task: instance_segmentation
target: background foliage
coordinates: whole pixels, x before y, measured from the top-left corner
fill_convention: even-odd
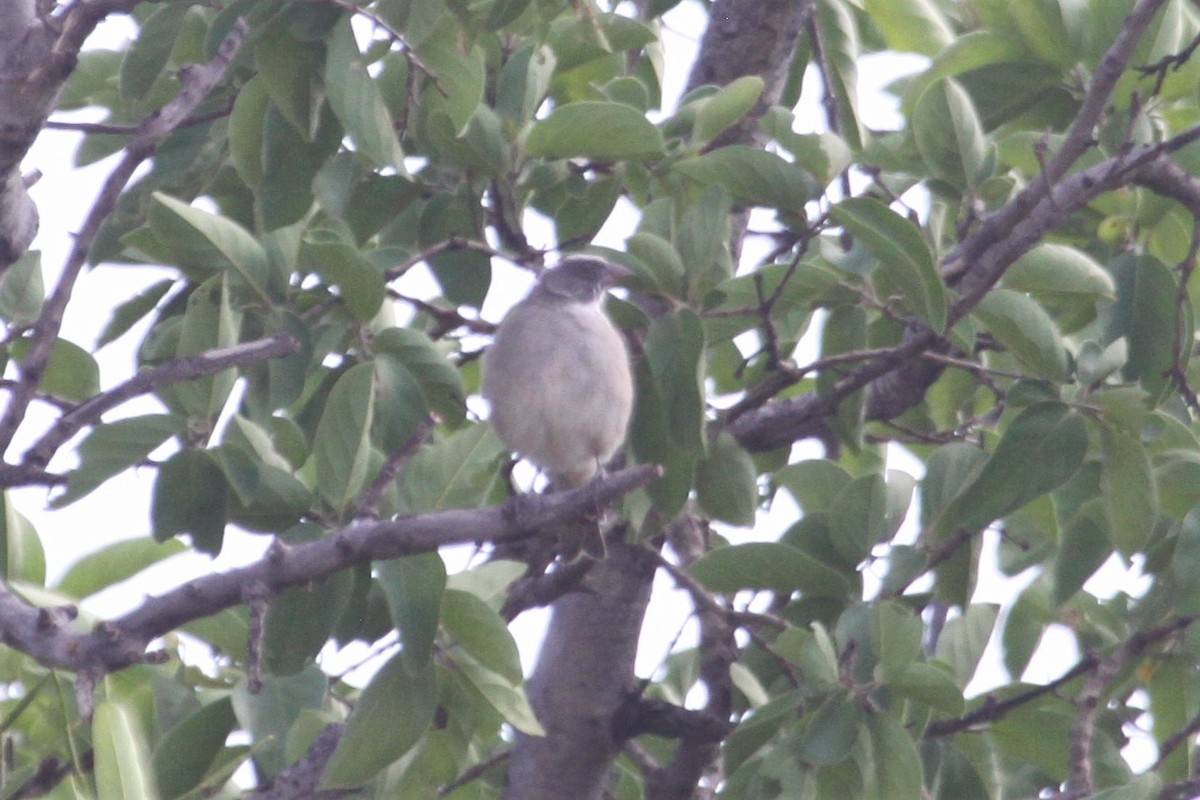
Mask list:
[[[1190,797],[1200,793],[1193,753],[1199,725],[1200,479],[1193,270],[1200,241],[1199,2],[1171,0],[717,0],[684,97],[664,97],[663,17],[677,1],[403,0],[214,3],[83,0],[61,7],[18,0],[0,14],[1,317],[5,323],[0,485],[52,487],[51,508],[68,507],[135,465],[154,480],[148,509],[124,509],[130,534],[148,511],[152,535],[103,548],[48,584],[39,532],[6,501],[0,531],[0,726],[3,797],[329,797],[688,798]],[[477,313],[507,263],[536,269],[578,249],[599,253],[634,270],[628,290],[608,306],[634,347],[638,397],[625,469],[584,492],[506,505],[504,447],[467,408],[490,324]],[[29,243],[38,220],[17,164],[45,124],[83,130],[78,165],[118,155],[60,273],[48,281]],[[77,603],[186,548],[217,554],[229,526],[275,538],[262,562],[194,581],[104,623],[79,613]],[[664,571],[693,601],[699,634],[639,682],[632,661],[655,574]],[[95,344],[60,336],[79,273],[94,266],[114,275],[165,265],[171,276],[125,298]],[[873,131],[858,114],[858,60],[874,52],[920,53],[928,66],[894,83],[904,124]],[[585,517],[597,500],[616,502],[620,518],[606,562],[555,565],[532,530]],[[329,641],[375,645],[378,672],[361,689],[323,671],[316,659]],[[507,623],[549,602],[556,609],[537,671],[526,677]],[[1074,639],[1078,654],[1049,685],[1020,680],[1051,627]],[[974,599],[984,551],[1028,586],[1002,607]],[[98,22],[130,13],[139,33],[123,50],[81,49]],[[964,697],[990,640],[999,640],[1007,681],[984,697]],[[1092,593],[1089,578],[1113,559],[1143,576],[1144,592]],[[101,375],[93,351],[145,329],[127,375]],[[449,576],[439,548],[471,542],[492,556]],[[620,250],[592,244],[614,213],[636,220]],[[777,536],[763,513],[784,495],[803,511]],[[795,119],[802,92],[821,90],[825,120]],[[54,112],[102,108],[103,124],[47,122]],[[1133,735],[1154,741],[1155,755],[1131,764],[1121,753]],[[898,445],[924,464],[918,475],[888,468]],[[202,664],[180,661],[182,635],[212,650]],[[428,268],[435,296],[412,296],[408,278]],[[791,445],[815,437],[827,457],[801,460]],[[155,398],[156,414],[121,413],[128,400]]]

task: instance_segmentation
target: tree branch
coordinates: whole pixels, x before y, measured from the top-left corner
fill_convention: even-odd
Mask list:
[[[33,327],[31,346],[20,367],[20,386],[10,398],[0,422],[0,453],[6,451],[23,419],[49,361],[76,281],[86,262],[88,253],[107,219],[115,209],[125,186],[141,163],[152,156],[157,146],[187,119],[220,81],[239,52],[247,34],[247,25],[240,20],[228,33],[215,58],[203,66],[192,66],[180,70],[181,87],[178,95],[169,103],[143,120],[139,132],[128,145],[121,160],[105,181],[98,196],[74,242],[57,284]],[[119,6],[85,3],[84,7],[101,6],[106,9]]]
[[[103,414],[131,399],[170,385],[218,373],[226,369],[290,355],[299,350],[299,343],[290,334],[280,333],[266,338],[229,347],[215,349],[176,359],[143,371],[126,381],[88,400],[61,417],[23,456],[22,467],[44,467],[64,443],[81,430],[99,422]],[[9,471],[0,468],[0,486],[19,485],[9,479]]]
[[[582,488],[566,492],[521,498],[501,506],[447,511],[386,521],[349,524],[319,541],[292,547],[280,545],[261,560],[227,572],[206,575],[159,596],[147,598],[140,607],[85,632],[74,628],[64,612],[30,606],[5,587],[0,585],[0,642],[32,657],[46,666],[76,671],[98,669],[108,673],[146,660],[146,647],[155,639],[186,623],[245,602],[247,586],[260,586],[273,595],[287,588],[316,581],[356,564],[425,552],[456,544],[511,541],[547,526],[594,513],[597,504],[607,504],[660,476],[659,467],[644,465],[608,475]]]

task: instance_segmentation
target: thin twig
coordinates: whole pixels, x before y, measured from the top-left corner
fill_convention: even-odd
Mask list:
[[[210,350],[173,360],[143,371],[124,382],[82,403],[59,419],[24,455],[22,465],[40,467],[46,465],[61,446],[79,431],[100,421],[103,414],[132,399],[166,386],[218,373],[226,369],[290,355],[298,350],[300,344],[289,333],[280,333],[266,338],[229,347]],[[12,485],[0,473],[0,486]]]
[[[371,485],[362,496],[356,517],[366,519],[376,519],[379,515],[379,507],[386,492],[400,473],[432,435],[438,421],[435,415],[429,414],[418,423],[416,430],[402,446],[388,456]]]
[[[73,244],[57,284],[33,327],[32,344],[20,367],[20,387],[13,393],[0,421],[0,454],[7,450],[37,391],[62,325],[64,315],[77,279],[87,261],[88,254],[106,221],[116,208],[125,186],[139,166],[153,155],[158,145],[182,124],[222,80],[245,40],[249,26],[240,19],[231,29],[213,60],[204,65],[190,65],[180,70],[181,86],[179,93],[172,101],[143,120],[136,135],[126,148],[122,159],[106,179]]]

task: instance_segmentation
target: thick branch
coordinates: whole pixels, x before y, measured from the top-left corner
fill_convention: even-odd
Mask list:
[[[455,544],[510,541],[552,524],[578,518],[655,479],[662,472],[655,466],[641,466],[615,473],[578,490],[524,498],[504,506],[449,511],[379,522],[354,523],[319,541],[294,547],[276,546],[260,561],[228,572],[206,575],[157,597],[151,597],[135,610],[86,632],[73,630],[64,614],[30,606],[6,588],[0,586],[0,641],[48,666],[76,671],[91,669],[114,671],[143,661],[148,643],[188,622],[246,602],[246,587],[263,587],[274,595],[286,588],[319,580],[356,564],[432,551]]]

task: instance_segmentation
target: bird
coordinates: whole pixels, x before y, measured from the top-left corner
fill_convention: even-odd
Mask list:
[[[548,476],[552,492],[585,486],[624,443],[633,408],[634,392],[629,353],[624,338],[601,309],[607,290],[631,273],[623,267],[593,256],[572,256],[542,273],[531,291],[505,315],[483,360],[482,396],[490,403],[490,422],[504,444]],[[585,553],[602,558],[604,542],[597,536],[579,543]]]

